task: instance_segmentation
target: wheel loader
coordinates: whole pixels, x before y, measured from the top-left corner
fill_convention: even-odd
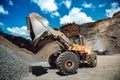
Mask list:
[[[40,14],[34,13],[32,13],[26,18],[27,22],[27,27],[29,31],[30,29],[30,34],[32,39],[34,43],[34,46],[39,46],[39,50],[36,55],[37,55],[47,60],[52,68],[58,68],[61,73],[65,75],[68,75],[76,73],[77,69],[78,69],[80,64],[85,63],[86,63],[91,67],[95,67],[97,64],[97,57],[96,53],[92,52],[92,48],[89,46],[85,44],[85,42],[84,37],[79,34],[71,37],[69,38],[64,35],[61,31],[52,29],[49,24],[48,20],[39,15]]]

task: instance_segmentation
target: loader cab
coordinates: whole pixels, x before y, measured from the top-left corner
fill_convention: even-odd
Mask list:
[[[85,41],[83,36],[81,35],[76,35],[78,36],[74,36],[70,37],[70,41],[75,44],[84,45],[85,45]]]

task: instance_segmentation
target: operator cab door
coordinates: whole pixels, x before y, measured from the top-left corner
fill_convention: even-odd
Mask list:
[[[85,45],[84,38],[83,36],[79,35],[75,36],[70,37],[70,41],[75,44],[79,44],[80,46],[84,46]]]

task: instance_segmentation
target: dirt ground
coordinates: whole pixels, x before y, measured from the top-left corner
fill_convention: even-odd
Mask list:
[[[61,75],[57,69],[50,69],[49,67],[49,63],[48,65],[47,61],[43,61],[34,63],[31,63],[30,72],[28,76],[23,78],[23,80],[120,80],[120,54],[116,54],[114,55],[98,56],[98,63],[97,67],[94,68],[90,68],[86,65],[80,65],[82,66],[78,69],[76,74],[67,76]]]

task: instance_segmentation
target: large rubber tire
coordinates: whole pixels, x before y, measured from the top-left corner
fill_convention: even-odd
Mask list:
[[[50,56],[48,61],[51,68],[57,68],[56,61],[59,55],[56,53],[54,53]]]
[[[97,55],[94,51],[92,54],[88,55],[87,60],[89,66],[92,67],[96,67],[97,65]]]
[[[76,54],[72,52],[65,52],[60,55],[59,56],[57,59],[57,65],[60,72],[61,73],[65,75],[67,75],[74,74],[77,70],[79,66],[79,60]]]

